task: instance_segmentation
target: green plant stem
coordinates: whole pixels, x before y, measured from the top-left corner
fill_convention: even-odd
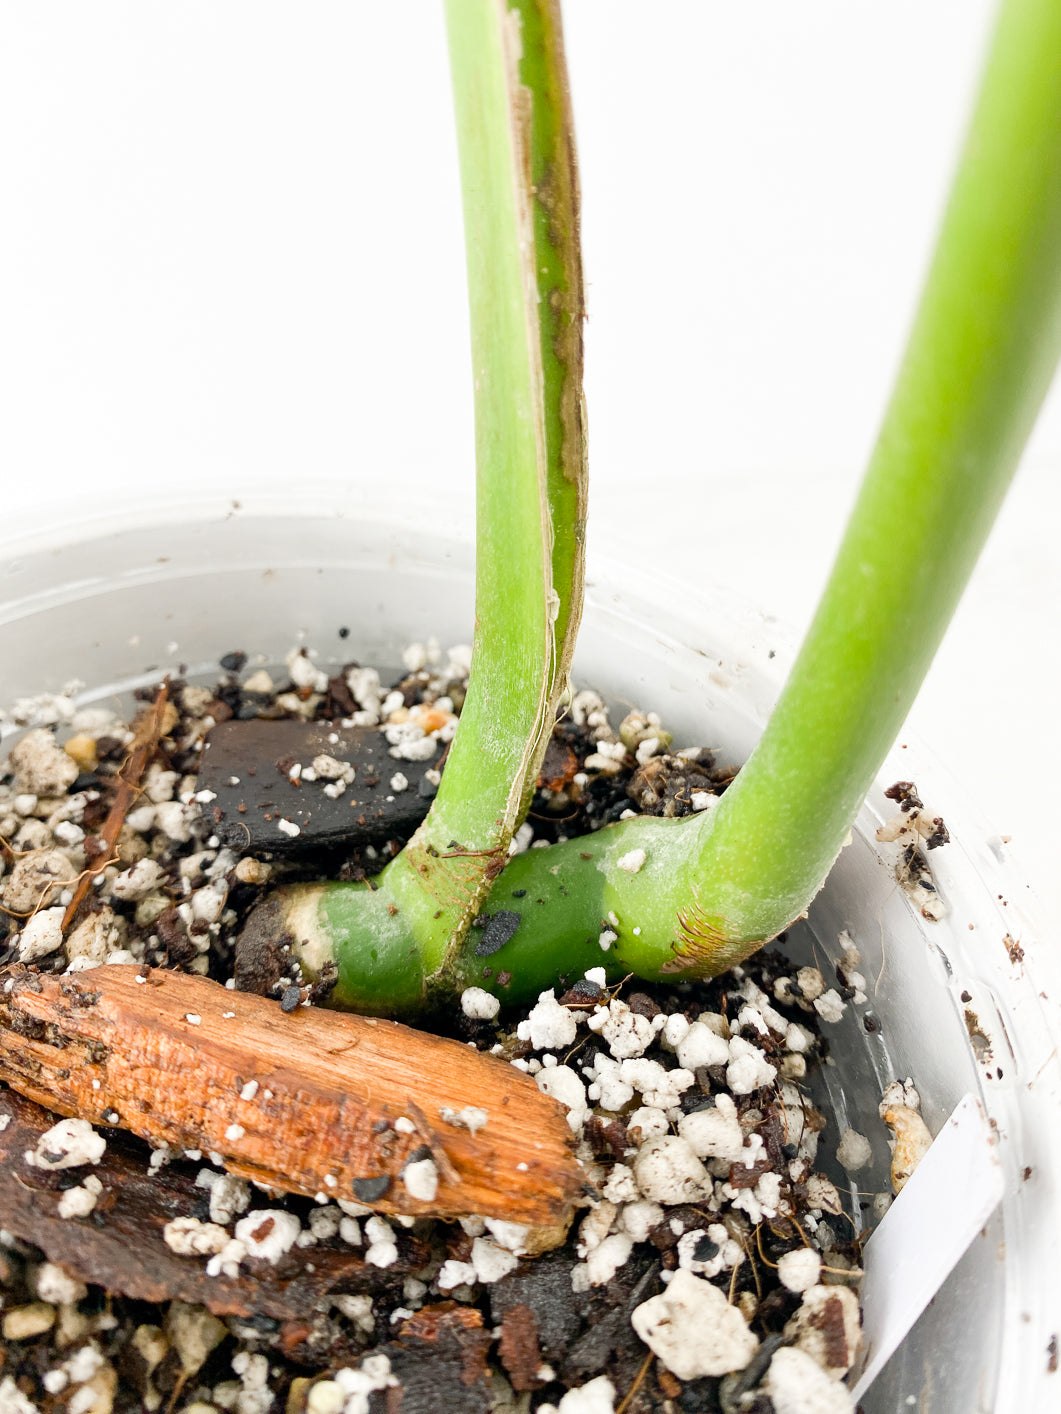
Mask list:
[[[639,973],[673,970],[678,960],[691,971],[718,972],[775,935],[806,910],[842,846],[865,794],[900,729],[983,545],[1049,385],[1061,350],[1061,7],[1049,0],[1008,0],[1002,11],[975,113],[906,353],[870,465],[821,603],[766,732],[715,812],[681,826],[681,847],[667,846],[657,871],[647,833],[647,874],[626,880],[606,862],[638,846],[644,826],[636,820],[613,828],[615,843],[579,843],[601,857],[605,882],[595,888],[620,917],[643,927],[635,945],[623,927],[617,949]],[[537,870],[567,869],[560,852],[550,851]],[[655,965],[643,955],[650,934]],[[644,884],[655,875],[649,899]]]
[[[901,727],[985,541],[1049,386],[1061,348],[1061,8],[1052,0],[1009,0],[1002,8],[980,94],[909,343],[865,480],[824,596],[767,731],[706,830],[702,847],[675,876],[675,897],[695,899],[707,925],[730,943],[752,944],[772,936],[807,908],[843,843],[861,802]]]
[[[532,222],[514,51],[518,39],[498,5],[452,0],[446,7],[464,201],[476,414],[477,514],[476,619],[472,672],[459,730],[450,751],[442,783],[426,820],[382,882],[414,938],[428,975],[437,970],[477,909],[488,885],[487,866],[507,845],[533,784],[554,710],[555,659],[552,569],[537,284],[530,258]]]
[[[905,356],[870,465],[823,598],[767,730],[737,779],[714,810],[681,822],[629,819],[596,835],[520,856],[505,869],[485,908],[515,924],[510,942],[485,956],[483,934],[473,928],[449,971],[452,985],[478,983],[515,1000],[602,961],[610,973],[712,975],[744,957],[806,911],[843,844],[863,798],[906,715],[990,528],[1051,379],[1061,347],[1061,7],[1053,0],[1008,0],[1002,9],[975,113]],[[334,948],[341,969],[339,1000],[364,1005],[369,978],[349,886],[325,885],[296,896],[303,917],[312,914],[320,956]],[[383,929],[370,944],[371,957],[400,958]],[[604,952],[599,938],[604,925],[617,935]],[[644,864],[631,873],[633,851],[644,851]]]
[[[566,682],[582,607],[586,489],[585,425],[582,404],[582,326],[584,306],[579,237],[579,192],[558,3],[554,0],[447,0],[446,8],[464,205],[476,418],[477,508],[476,621],[471,674],[460,721],[430,813],[407,846],[372,885],[347,885],[343,892],[339,996],[363,1009],[414,1010],[432,990],[447,986],[467,928],[476,916],[528,806]],[[281,893],[310,971],[327,957],[331,945],[318,936],[317,910],[306,896]]]

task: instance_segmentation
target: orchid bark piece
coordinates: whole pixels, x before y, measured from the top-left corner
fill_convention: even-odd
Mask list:
[[[450,982],[473,981],[515,1001],[602,960],[612,975],[712,975],[741,960],[805,912],[841,849],[864,797],[909,710],[993,521],[1050,383],[1061,346],[1061,9],[1051,0],[1007,0],[1001,11],[980,93],[912,333],[870,465],[816,616],[763,738],[716,810],[680,822],[634,819],[511,862],[485,909],[509,939],[494,948],[471,936],[449,970]],[[360,905],[343,884],[290,891],[274,901],[312,972],[334,953],[340,969],[338,1004],[400,1006],[399,994],[371,993],[376,950],[393,947],[385,931],[365,950],[357,920]],[[615,935],[603,957],[598,942],[604,926]]]
[[[561,1240],[583,1182],[564,1108],[506,1062],[449,1039],[411,1030],[395,1022],[355,1017],[311,1007],[286,1016],[275,1003],[188,974],[117,964],[66,977],[44,976],[17,966],[0,976],[0,1080],[46,1108],[99,1125],[125,1128],[154,1144],[220,1154],[228,1171],[286,1192],[343,1199],[386,1213],[448,1217],[483,1215],[536,1229],[536,1241]],[[402,1177],[407,1165],[431,1157],[434,1192]]]

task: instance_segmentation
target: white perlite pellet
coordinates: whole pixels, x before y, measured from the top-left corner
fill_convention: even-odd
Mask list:
[[[529,1040],[535,1050],[559,1050],[571,1045],[575,1040],[577,1029],[577,1020],[574,1013],[557,1002],[554,991],[551,989],[540,993],[538,1001],[529,1013],[525,1021],[520,1022],[517,1028],[517,1037],[521,1040]]]
[[[227,1172],[216,1175],[210,1187],[210,1220],[225,1226],[237,1215],[244,1213],[250,1204],[250,1187],[247,1181]]]
[[[66,1190],[61,1194],[57,1209],[59,1217],[64,1220],[86,1217],[94,1210],[102,1187],[97,1178],[88,1177],[83,1184]]]
[[[20,962],[26,964],[55,952],[62,944],[62,922],[65,910],[61,906],[40,910],[26,921],[18,937],[18,950]]]
[[[673,1043],[679,1064],[692,1071],[702,1068],[728,1065],[731,1059],[730,1045],[703,1022],[697,1021],[684,1028],[684,1033],[677,1037]],[[682,1029],[677,1025],[675,1032]]]
[[[493,1020],[498,1014],[500,1007],[500,1000],[482,988],[472,986],[465,989],[461,995],[461,1006],[464,1015],[470,1019]]]
[[[678,1124],[678,1134],[690,1144],[699,1159],[715,1158],[734,1163],[740,1160],[744,1139],[735,1104],[731,1097],[721,1092],[715,1098],[715,1107],[695,1111],[683,1117]]]
[[[0,1414],[39,1414],[38,1406],[22,1393],[11,1376],[5,1376],[0,1383]]]
[[[369,1264],[382,1268],[392,1266],[398,1259],[398,1252],[393,1227],[384,1219],[375,1215],[368,1218],[365,1224],[365,1238],[367,1243],[366,1260]]]
[[[499,1219],[488,1218],[481,1221],[499,1246],[518,1255],[524,1254],[529,1228],[524,1225]],[[471,1232],[472,1237],[483,1234]]]
[[[607,1376],[602,1375],[578,1388],[572,1389],[563,1395],[558,1406],[547,1404],[540,1405],[536,1414],[614,1414],[615,1406],[615,1387]]]
[[[651,1231],[663,1220],[665,1210],[658,1204],[648,1200],[639,1200],[624,1205],[620,1211],[619,1220],[621,1227],[637,1242],[646,1241]]]
[[[218,1224],[201,1221],[193,1217],[179,1217],[168,1222],[163,1229],[163,1239],[172,1251],[181,1256],[206,1255],[211,1256],[219,1254],[229,1242],[229,1233]]]
[[[750,1094],[755,1090],[772,1085],[776,1078],[776,1068],[768,1062],[762,1050],[739,1036],[734,1036],[729,1043],[733,1058],[727,1068],[726,1082],[732,1094],[741,1095]]]
[[[518,1264],[518,1257],[486,1236],[473,1239],[471,1262],[476,1277],[482,1284],[491,1284],[500,1280],[514,1270]]]
[[[328,679],[326,673],[315,667],[304,649],[294,648],[286,655],[285,662],[295,688],[309,689],[314,692],[323,692],[327,687]]]
[[[626,1119],[628,1139],[638,1147],[650,1139],[661,1137],[670,1132],[670,1124],[665,1112],[655,1107],[642,1106],[631,1113]]]
[[[98,1164],[106,1149],[106,1139],[96,1132],[86,1120],[68,1118],[60,1121],[39,1138],[34,1150],[27,1152],[24,1157],[28,1165],[55,1170],[80,1167],[86,1164]]]
[[[823,1211],[837,1216],[843,1211],[838,1192],[834,1184],[822,1173],[813,1173],[807,1178],[805,1186],[805,1199],[808,1207],[813,1211]]]
[[[621,1063],[603,1055],[597,1058],[594,1068],[586,1071],[587,1076],[593,1075],[594,1079],[587,1089],[588,1098],[597,1102],[601,1108],[612,1111],[618,1111],[624,1108],[634,1096],[634,1087],[621,1078]]]
[[[711,1178],[688,1142],[679,1136],[665,1136],[650,1140],[642,1146],[633,1162],[633,1168],[638,1187],[645,1198],[667,1205],[698,1202],[711,1196],[713,1187]]]
[[[803,1292],[818,1284],[821,1268],[821,1256],[811,1248],[800,1248],[782,1255],[778,1262],[778,1276],[784,1286],[789,1290],[795,1292]]]
[[[774,1353],[762,1386],[769,1396],[776,1414],[854,1414],[855,1406],[847,1388],[820,1369],[813,1359],[799,1348],[785,1347]]]
[[[814,1009],[824,1022],[836,1023],[841,1020],[846,1009],[845,1004],[836,989],[830,988],[813,1001]]]
[[[306,1402],[306,1414],[340,1414],[346,1402],[347,1397],[341,1386],[332,1380],[321,1380],[311,1386]]]
[[[301,1228],[297,1216],[280,1209],[252,1211],[237,1223],[235,1229],[235,1238],[245,1245],[248,1256],[268,1261],[274,1264],[294,1245]]]
[[[334,1379],[347,1397],[345,1408],[346,1414],[368,1414],[370,1394],[398,1385],[398,1380],[391,1374],[389,1358],[384,1354],[376,1353],[363,1357],[359,1369],[342,1368],[335,1372]],[[238,1414],[244,1414],[241,1407]]]
[[[406,1165],[402,1171],[401,1178],[406,1190],[412,1198],[426,1202],[433,1202],[437,1194],[439,1183],[439,1172],[434,1160],[429,1157]]]
[[[683,1234],[679,1240],[676,1248],[680,1268],[709,1279],[715,1276],[722,1270],[730,1270],[742,1261],[743,1253],[739,1243],[732,1239],[724,1225],[716,1223],[709,1225],[706,1230],[698,1228]],[[705,1236],[713,1246],[714,1250],[702,1246]],[[709,1255],[696,1256],[700,1252],[705,1252]]]
[[[79,769],[74,759],[58,746],[51,732],[42,727],[28,732],[10,751],[9,762],[15,773],[17,791],[42,797],[63,796],[79,775]]]
[[[617,861],[617,867],[625,872],[636,874],[641,870],[646,861],[646,853],[644,849],[637,848],[620,857]]]
[[[633,1248],[633,1239],[627,1232],[611,1234],[603,1239],[586,1257],[586,1269],[590,1286],[604,1285],[611,1281],[617,1271],[628,1260]]]
[[[154,859],[144,858],[118,875],[111,884],[111,891],[114,897],[120,900],[139,902],[156,890],[163,878],[163,869]]]
[[[723,1292],[709,1282],[679,1268],[663,1292],[638,1306],[632,1314],[631,1323],[636,1333],[671,1372],[680,1380],[720,1376],[745,1368],[760,1344],[738,1308],[729,1304]]]
[[[569,1126],[576,1135],[580,1133],[589,1113],[586,1101],[586,1087],[573,1069],[560,1065],[542,1069],[535,1078],[538,1088],[567,1107]]]
[[[57,1264],[45,1261],[37,1271],[35,1286],[38,1299],[57,1305],[68,1305],[75,1304],[87,1295],[87,1288],[84,1283],[70,1276]]]
[[[842,1378],[854,1362],[861,1340],[859,1305],[857,1296],[849,1287],[815,1285],[805,1291],[799,1308],[783,1329],[785,1336],[813,1359],[834,1379]]]
[[[464,1263],[453,1259],[449,1259],[442,1264],[435,1279],[440,1291],[448,1291],[460,1286],[473,1284],[476,1280],[476,1271],[472,1263]]]
[[[487,1124],[489,1117],[487,1110],[471,1105],[467,1105],[458,1111],[448,1106],[440,1107],[438,1113],[443,1122],[455,1128],[466,1130],[473,1135]]]
[[[678,1105],[684,1092],[696,1082],[692,1071],[680,1067],[669,1069],[657,1062],[646,1058],[624,1059],[620,1064],[620,1076],[624,1082],[633,1086],[643,1097],[645,1105],[666,1111]]]
[[[836,1156],[838,1161],[847,1172],[852,1173],[866,1167],[872,1162],[873,1154],[871,1144],[865,1136],[850,1128],[845,1128],[841,1134]]]

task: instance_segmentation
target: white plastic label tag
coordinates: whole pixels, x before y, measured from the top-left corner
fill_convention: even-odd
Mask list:
[[[1003,1177],[995,1138],[979,1101],[970,1094],[961,1100],[867,1242],[861,1298],[863,1309],[863,1343],[856,1369],[859,1375],[851,1391],[856,1405],[989,1218],[1003,1195]]]

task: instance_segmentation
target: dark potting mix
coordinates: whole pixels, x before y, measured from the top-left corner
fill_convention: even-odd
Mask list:
[[[351,664],[329,674],[301,647],[270,672],[234,651],[210,687],[177,680],[142,690],[132,712],[62,696],[15,704],[8,719],[19,731],[0,772],[0,1276],[0,1413],[146,1411],[341,1414],[718,1411],[722,1414],[841,1414],[854,1408],[843,1380],[858,1354],[861,1240],[889,1202],[887,1122],[893,1133],[892,1177],[898,1186],[929,1142],[911,1082],[888,1086],[875,1133],[835,1132],[813,1100],[832,1025],[868,1000],[856,945],[842,934],[842,961],[824,970],[781,939],[713,982],[609,982],[603,962],[616,933],[600,919],[601,964],[565,978],[518,1013],[474,986],[421,1022],[429,1043],[490,1073],[493,1099],[452,1109],[430,1099],[433,1068],[410,1039],[408,1094],[385,1103],[370,1093],[323,1097],[314,1088],[314,1056],[327,1068],[332,1030],[356,1024],[328,1010],[329,973],[307,978],[286,945],[242,942],[248,917],[276,884],[323,878],[370,880],[411,836],[431,805],[464,699],[470,652],[412,644],[388,685],[374,668]],[[656,715],[631,711],[618,724],[596,692],[576,691],[557,724],[514,853],[587,833],[630,814],[681,816],[713,809],[736,771],[708,748],[677,748]],[[572,1177],[562,1224],[512,1221],[516,1193],[541,1181],[544,1137],[501,1125],[511,1092],[514,1106],[534,1106]],[[460,1217],[442,1201],[462,1155],[494,1143],[509,1176]],[[917,844],[943,823],[924,820],[913,786],[905,782],[893,837],[908,850],[907,883],[933,902]],[[314,1135],[314,1104],[348,1116],[375,1105],[355,1162],[337,1135]],[[311,1038],[303,1073],[282,1068],[288,1030]],[[393,1023],[368,1021],[345,1044],[370,1046]],[[210,1067],[209,1101],[197,1077]]]

